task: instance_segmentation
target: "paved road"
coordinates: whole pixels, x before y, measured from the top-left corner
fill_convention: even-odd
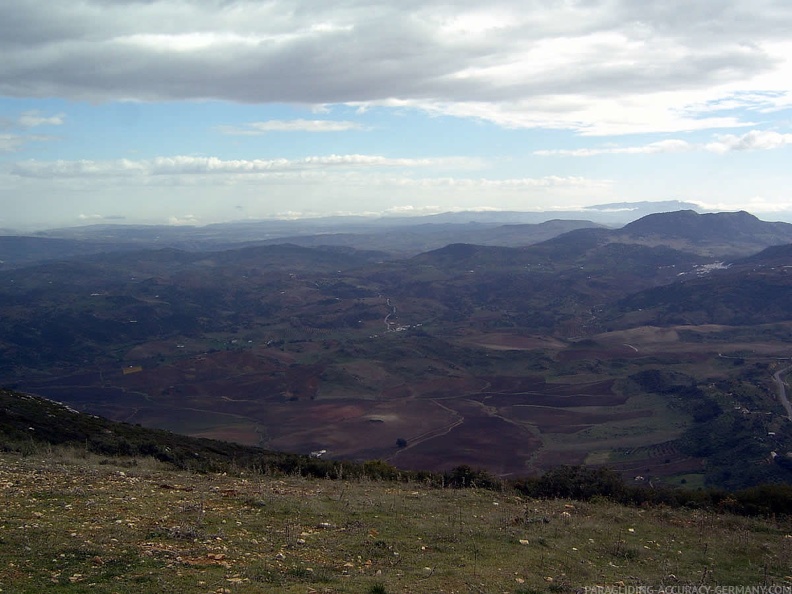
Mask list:
[[[786,393],[786,384],[781,377],[784,374],[792,368],[792,366],[789,366],[774,373],[772,377],[778,388],[779,399],[787,414],[788,419],[792,422],[792,407]]]
[[[391,309],[390,313],[387,314],[384,319],[384,323],[386,327],[386,331],[390,331],[392,330],[391,326],[395,323],[390,321],[390,317],[396,315],[397,311],[397,307],[394,305],[392,305],[390,298],[387,298],[386,303],[387,307],[390,307]]]

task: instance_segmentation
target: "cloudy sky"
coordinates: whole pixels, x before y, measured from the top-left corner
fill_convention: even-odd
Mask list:
[[[0,227],[18,229],[103,222],[197,224],[229,220],[335,214],[416,214],[465,209],[550,210],[612,202],[679,199],[722,210],[746,209],[768,220],[786,218],[792,204],[792,3],[787,0],[455,0],[366,0],[2,0],[0,10]]]

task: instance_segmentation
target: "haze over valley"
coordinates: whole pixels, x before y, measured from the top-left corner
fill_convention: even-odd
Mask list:
[[[789,480],[790,431],[785,391],[790,316],[787,250],[791,243],[792,5],[779,0],[634,3],[629,1],[444,3],[159,0],[155,2],[86,0],[70,4],[17,0],[0,4],[0,287],[0,383],[119,421],[331,459],[381,459],[406,470],[475,466],[499,476],[535,475],[561,464],[610,465],[629,480],[730,488]]]
[[[683,210],[647,215],[620,227],[580,220],[509,224],[486,221],[400,221],[394,224],[333,220],[317,231],[276,223],[184,229],[173,235],[150,227],[92,227],[0,238],[0,382],[7,387],[44,396],[110,419],[273,449],[340,459],[381,459],[404,469],[444,470],[466,464],[505,477],[534,475],[562,464],[608,465],[628,479],[733,488],[791,479],[792,429],[783,376],[792,362],[788,344],[792,327],[789,263],[792,224],[765,222],[748,213],[699,213]]]
[[[10,0],[0,1],[0,522],[0,591],[286,593],[474,592],[579,594],[616,592],[791,592],[792,551],[792,2],[785,0],[589,0],[391,1],[377,0]]]

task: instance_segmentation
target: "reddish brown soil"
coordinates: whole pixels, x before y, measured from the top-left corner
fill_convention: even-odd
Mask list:
[[[498,418],[488,417],[469,418],[448,433],[425,441],[416,446],[405,448],[390,460],[399,467],[421,469],[444,470],[465,464],[486,469],[497,475],[523,475],[527,473],[526,461],[541,445],[541,440],[523,428]]]
[[[301,402],[275,406],[268,409],[269,416],[278,423],[268,423],[268,429],[273,438],[267,443],[268,447],[303,452],[326,449],[330,457],[385,458],[396,453],[396,440],[401,438],[415,444],[427,436],[442,433],[460,420],[454,412],[428,401],[366,402]]]
[[[488,333],[484,335],[467,337],[462,341],[466,343],[496,350],[526,350],[549,349],[559,349],[565,347],[564,343],[557,340],[545,337],[503,333]]]
[[[541,393],[497,394],[486,393],[476,397],[475,399],[489,406],[504,407],[519,405],[545,406],[559,408],[589,406],[598,406],[609,407],[624,404],[628,398],[611,394],[599,394],[595,395],[579,394],[563,396]]]
[[[621,411],[617,412],[583,412],[544,406],[513,406],[502,409],[503,415],[509,418],[529,423],[538,427],[542,433],[572,433],[583,429],[592,425],[652,416],[652,410]]]
[[[564,363],[578,361],[590,360],[627,359],[633,359],[646,356],[645,353],[638,352],[626,345],[609,346],[582,349],[570,349],[559,352],[556,356],[557,360]]]
[[[583,463],[586,448],[561,455],[542,450],[542,433],[572,435],[593,425],[628,420],[652,414],[649,410],[622,410],[626,397],[613,393],[613,381],[570,384],[546,383],[543,377],[465,376],[463,369],[455,376],[416,380],[393,386],[393,378],[383,366],[361,362],[346,369],[349,385],[336,383],[325,393],[344,397],[324,398],[322,388],[326,370],[322,365],[291,365],[276,348],[253,351],[223,351],[191,357],[154,367],[144,364],[140,373],[122,375],[120,367],[41,380],[41,394],[69,403],[82,410],[125,421],[300,453],[327,449],[326,457],[361,459],[383,458],[406,468],[446,469],[462,464],[480,467],[496,474],[519,474],[560,463]],[[406,439],[407,447],[399,450],[395,442]]]
[[[586,451],[570,451],[548,450],[540,450],[533,462],[533,467],[538,470],[546,470],[561,465],[580,465],[584,463],[587,455]]]

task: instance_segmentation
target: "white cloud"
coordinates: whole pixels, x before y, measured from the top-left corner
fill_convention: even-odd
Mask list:
[[[77,100],[221,100],[248,103],[293,103],[318,106],[346,103],[363,106],[394,102],[433,112],[486,120],[503,126],[571,129],[589,135],[687,131],[753,125],[744,116],[722,111],[728,106],[763,113],[792,105],[792,55],[788,33],[792,28],[792,4],[784,0],[717,0],[642,2],[631,0],[596,0],[552,3],[541,0],[491,0],[484,9],[472,0],[449,3],[436,0],[312,2],[304,0],[213,2],[186,0],[56,3],[41,0],[0,3],[0,94],[12,97],[64,97]]]
[[[490,179],[482,178],[461,178],[451,177],[418,179],[412,178],[384,179],[384,183],[427,188],[428,187],[446,187],[451,188],[485,190],[491,189],[502,190],[514,190],[538,188],[584,188],[607,187],[612,183],[608,180],[599,180],[575,176],[542,176],[544,177],[532,178]]]
[[[559,198],[568,193],[589,197],[609,192],[612,180],[572,176],[545,176],[498,179],[465,175],[481,165],[478,160],[452,157],[414,159],[363,155],[331,155],[293,160],[284,159],[264,160],[222,160],[217,158],[181,156],[136,161],[130,160],[93,161],[89,160],[44,162],[31,160],[18,162],[10,170],[11,175],[30,181],[57,183],[61,189],[84,193],[113,191],[122,186],[127,189],[133,186],[145,187],[148,193],[156,187],[174,189],[181,187],[206,192],[213,186],[233,186],[239,190],[246,188],[267,188],[269,196],[277,186],[279,195],[287,188],[300,188],[298,195],[325,195],[328,191],[350,197],[363,192],[371,203],[387,201],[387,196],[407,196],[444,197],[443,203],[464,197],[472,202],[485,195],[495,200],[500,196],[512,200],[531,195]],[[436,175],[447,170],[454,170],[457,175]],[[187,224],[188,219],[182,216],[174,219]]]
[[[718,97],[707,100],[697,104],[691,104],[687,106],[686,111],[695,116],[704,114],[730,110],[744,110],[761,114],[766,114],[776,112],[792,106],[792,92],[780,90],[772,91],[751,90],[747,91],[738,91],[728,96]]]
[[[0,153],[9,153],[21,151],[28,143],[35,142],[43,142],[55,140],[55,137],[44,135],[21,134],[7,133],[0,133]]]
[[[534,151],[533,154],[539,156],[559,156],[582,157],[617,154],[646,154],[675,153],[695,151],[707,151],[721,154],[734,151],[765,150],[777,149],[792,144],[792,134],[765,130],[752,130],[742,135],[717,135],[715,141],[703,144],[690,143],[680,139],[670,139],[651,143],[644,145],[623,147],[613,146],[594,148],[562,149],[543,149]]]
[[[175,156],[136,161],[127,159],[105,161],[85,160],[47,162],[31,160],[18,162],[10,169],[13,175],[31,178],[139,177],[201,175],[241,175],[291,173],[310,171],[335,170],[414,168],[440,168],[469,169],[481,167],[480,160],[465,157],[395,158],[373,155],[344,155],[311,156],[300,159],[240,160],[225,160],[215,157]]]
[[[180,216],[172,216],[168,218],[168,223],[173,226],[188,226],[201,224],[199,218],[191,214]]]
[[[780,148],[792,144],[792,134],[784,134],[773,131],[765,130],[752,130],[740,136],[734,135],[721,135],[717,136],[717,140],[706,145],[706,150],[717,153],[725,153],[735,151],[764,150],[768,150]]]
[[[670,92],[659,93],[639,99],[630,97],[589,99],[584,96],[540,96],[518,101],[486,102],[440,102],[389,100],[376,103],[386,107],[419,109],[434,115],[445,115],[487,121],[505,128],[536,128],[573,130],[583,136],[600,136],[645,133],[668,133],[751,126],[755,122],[732,116],[700,116],[681,109],[670,109],[669,105],[686,103],[685,94]]]
[[[217,129],[222,133],[230,135],[256,136],[272,132],[337,132],[353,130],[363,130],[364,128],[360,123],[349,121],[315,120],[297,119],[293,120],[271,120],[248,123],[241,127],[235,126],[221,126]]]
[[[55,115],[47,116],[41,115],[38,111],[32,110],[24,112],[20,115],[17,121],[18,125],[25,128],[35,127],[44,125],[55,126],[64,124],[65,114],[61,113]]]
[[[25,137],[15,134],[0,134],[0,153],[7,152],[16,152],[24,145],[26,141]]]
[[[395,215],[418,215],[435,214],[446,210],[437,205],[398,205],[385,209],[384,213]]]
[[[763,213],[767,215],[762,217],[765,220],[772,220],[768,218],[775,213],[784,213],[788,216],[784,219],[789,221],[789,214],[792,213],[792,200],[775,198],[762,196],[752,196],[737,203],[726,201],[700,201],[698,204],[702,209],[716,212],[729,211],[745,210],[754,214]]]
[[[643,154],[676,153],[694,150],[695,146],[683,140],[675,139],[669,139],[641,146],[621,147],[590,148],[570,149],[542,150],[537,150],[532,154],[543,156],[566,156],[583,157],[596,156],[606,154]]]

